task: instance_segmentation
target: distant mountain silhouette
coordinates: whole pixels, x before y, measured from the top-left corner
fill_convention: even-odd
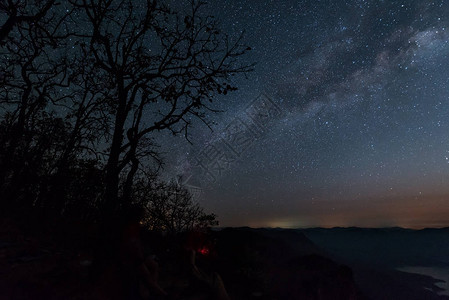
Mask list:
[[[422,265],[444,267],[449,267],[449,258],[448,254],[449,244],[449,228],[430,228],[419,230],[406,229],[398,227],[382,228],[367,228],[349,227],[347,228],[338,227],[329,229],[318,228],[306,229],[300,229],[297,231],[303,233],[316,244],[327,251],[335,258],[346,263],[356,263],[362,265],[393,269],[398,267],[414,265]]]
[[[428,228],[420,230],[405,229],[400,227],[378,228],[337,227],[329,229],[320,228],[298,229],[297,231],[304,234],[318,246],[325,250],[332,259],[348,265],[353,269],[355,280],[365,294],[373,299],[400,299],[409,300],[432,299],[449,299],[447,296],[437,295],[442,290],[435,285],[439,280],[424,275],[401,272],[396,268],[410,266],[423,266],[449,269],[449,228]]]

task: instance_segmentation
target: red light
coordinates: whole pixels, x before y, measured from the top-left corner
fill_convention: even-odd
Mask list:
[[[198,252],[203,255],[208,255],[209,253],[209,249],[205,247],[204,247],[200,249],[199,248]]]

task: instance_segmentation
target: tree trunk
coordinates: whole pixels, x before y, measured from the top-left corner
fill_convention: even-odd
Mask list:
[[[104,214],[115,214],[121,205],[119,197],[119,173],[120,175],[119,163],[121,151],[121,147],[123,142],[123,134],[124,126],[127,116],[127,96],[123,86],[123,78],[118,78],[118,98],[119,103],[117,109],[115,120],[113,136],[107,164],[105,169],[106,173],[105,184],[106,184],[103,202],[103,206]]]

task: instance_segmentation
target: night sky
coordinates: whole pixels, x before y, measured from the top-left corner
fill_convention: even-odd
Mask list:
[[[244,29],[246,43],[253,49],[243,60],[257,63],[255,70],[246,77],[236,76],[233,80],[240,90],[215,99],[214,107],[224,112],[209,116],[214,122],[213,131],[198,122],[190,133],[191,145],[182,137],[165,137],[160,140],[166,162],[164,173],[167,177],[181,174],[183,183],[202,189],[194,198],[209,211],[217,214],[222,226],[285,227],[313,227],[356,226],[369,227],[398,226],[414,228],[449,226],[449,1],[244,1],[210,1],[205,11],[218,17],[224,30],[234,38]],[[227,125],[248,119],[248,105],[268,98],[278,110],[266,120],[261,133],[247,129],[247,146],[237,159],[214,174],[214,180],[204,181],[201,174],[208,163],[202,156],[208,147],[219,148]]]

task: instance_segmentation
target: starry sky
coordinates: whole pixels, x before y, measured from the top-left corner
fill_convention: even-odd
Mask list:
[[[237,76],[233,80],[240,90],[215,99],[214,107],[224,112],[210,116],[214,120],[213,131],[198,123],[191,131],[192,146],[182,137],[163,137],[161,143],[166,163],[163,173],[168,177],[177,175],[196,192],[195,199],[210,212],[217,213],[221,226],[281,227],[316,227],[353,226],[370,227],[399,226],[413,228],[449,226],[449,1],[318,1],[263,1],[211,0],[204,11],[219,18],[222,27],[232,38],[245,31],[245,41],[253,49],[243,60],[258,63],[248,78]],[[267,120],[262,133],[253,135],[251,130],[245,131],[249,144],[233,163],[226,166],[209,181],[200,180],[206,162],[203,156],[205,149],[219,145],[229,125],[239,120],[247,121],[249,104],[268,98],[278,111]]]

